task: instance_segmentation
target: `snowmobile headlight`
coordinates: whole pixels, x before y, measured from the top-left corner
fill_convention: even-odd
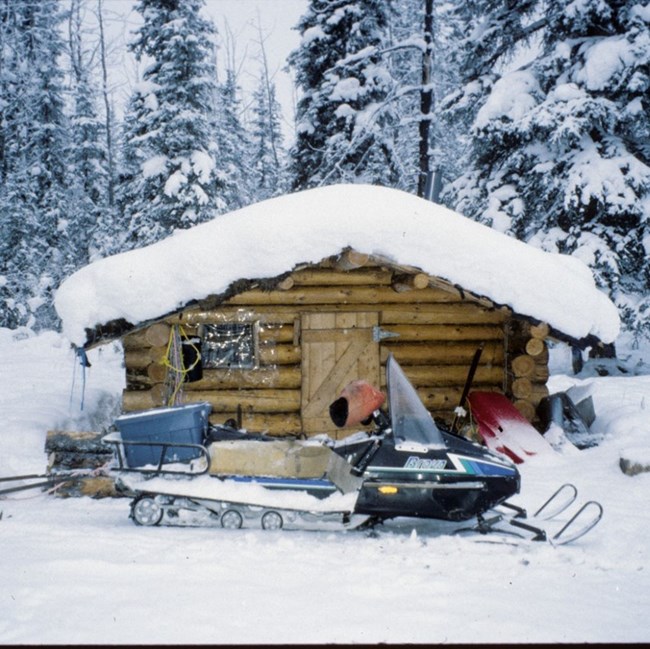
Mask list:
[[[381,494],[386,495],[393,495],[397,493],[398,492],[398,488],[394,486],[390,485],[383,485],[378,488],[378,490]]]

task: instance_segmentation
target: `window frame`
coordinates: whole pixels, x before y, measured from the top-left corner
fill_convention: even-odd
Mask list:
[[[202,364],[204,369],[221,370],[236,370],[245,371],[259,368],[259,320],[252,321],[227,321],[216,323],[208,323],[202,324],[199,330],[199,335],[201,340]],[[249,360],[242,360],[242,345],[238,343],[239,336],[223,331],[220,335],[219,328],[225,328],[246,327],[250,332],[246,337],[251,342],[247,345]],[[226,359],[210,358],[209,351],[211,346],[218,350],[219,346],[234,350],[236,357],[235,362],[228,363]],[[211,342],[210,338],[217,338]]]

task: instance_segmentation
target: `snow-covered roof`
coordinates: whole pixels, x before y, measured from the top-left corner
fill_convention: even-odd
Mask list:
[[[545,323],[577,341],[593,335],[607,344],[617,337],[620,324],[616,306],[596,286],[590,269],[576,258],[540,250],[469,219],[442,206],[398,190],[368,185],[334,185],[273,198],[223,215],[187,230],[180,230],[156,244],[99,260],[81,269],[64,281],[55,295],[55,307],[62,320],[64,334],[78,347],[87,343],[86,331],[122,319],[135,325],[178,310],[189,302],[225,292],[234,281],[277,277],[304,263],[317,263],[348,248],[418,268],[501,305],[508,305],[514,312]]]

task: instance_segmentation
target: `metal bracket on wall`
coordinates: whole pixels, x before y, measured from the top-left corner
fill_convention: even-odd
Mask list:
[[[400,333],[391,332],[383,329],[379,326],[373,326],[373,342],[379,342],[385,339],[395,338],[399,337]]]

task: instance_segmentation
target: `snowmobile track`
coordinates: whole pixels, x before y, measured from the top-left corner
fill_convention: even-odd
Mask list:
[[[287,530],[335,531],[357,529],[369,520],[371,516],[356,514],[346,510],[314,511],[283,507],[266,507],[249,503],[178,496],[167,494],[139,493],[132,502],[130,516],[136,524],[144,526],[167,525],[183,525],[208,521],[227,529],[260,529],[272,531]]]

